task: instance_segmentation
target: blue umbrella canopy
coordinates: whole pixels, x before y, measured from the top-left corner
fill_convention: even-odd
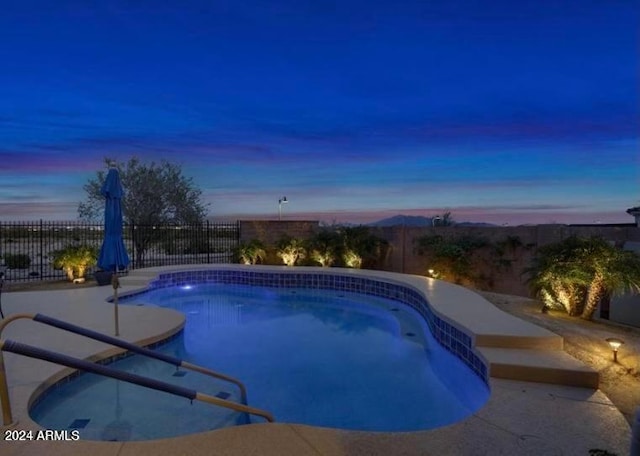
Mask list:
[[[118,171],[112,168],[109,171],[105,181],[101,189],[101,193],[105,198],[105,213],[104,232],[105,236],[100,251],[97,264],[102,270],[113,271],[124,269],[129,265],[129,257],[123,242],[122,229],[123,222],[121,202],[123,195],[123,190]]]

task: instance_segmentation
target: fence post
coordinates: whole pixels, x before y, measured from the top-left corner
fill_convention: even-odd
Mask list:
[[[241,221],[237,219],[236,224],[236,237],[235,241],[234,250],[228,260],[231,263],[233,263],[236,257],[235,256],[236,249],[239,248],[242,236],[241,229]]]
[[[210,228],[209,220],[207,220],[206,223],[206,236],[207,256],[207,264],[210,264],[211,262],[210,256],[212,247],[211,245]]]
[[[44,255],[43,251],[44,249],[43,245],[44,241],[43,238],[44,234],[43,229],[43,221],[44,220],[40,219],[40,228],[39,232],[40,244],[40,250],[39,254],[40,258],[40,278],[41,282],[43,280],[44,270]]]
[[[130,264],[132,265],[131,269],[136,269],[136,255],[135,230],[135,226],[133,218],[130,223],[131,233],[131,238],[132,246],[131,250],[132,252],[132,256]]]

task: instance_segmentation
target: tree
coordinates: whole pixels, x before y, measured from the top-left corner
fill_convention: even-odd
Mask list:
[[[87,194],[87,200],[79,204],[78,210],[80,218],[87,220],[99,220],[103,217],[105,200],[100,191],[110,167],[115,167],[119,172],[124,191],[122,206],[124,221],[136,227],[134,235],[135,257],[140,266],[144,265],[144,256],[149,247],[158,240],[159,231],[153,228],[157,226],[170,223],[181,224],[201,224],[206,216],[206,206],[201,200],[201,190],[195,187],[192,179],[184,176],[180,166],[166,161],[145,163],[134,157],[125,163],[111,158],[105,158],[105,169],[97,172],[96,178],[92,179],[83,187]]]
[[[526,270],[530,275],[529,283],[533,292],[548,306],[560,305],[572,316],[580,315],[583,319],[591,319],[602,297],[629,290],[639,291],[640,287],[640,257],[632,252],[622,250],[612,245],[601,237],[581,238],[573,236],[558,243],[548,245],[540,249],[531,267]]]
[[[586,288],[590,282],[591,275],[581,262],[578,253],[583,247],[583,241],[579,238],[572,236],[560,242],[546,245],[540,248],[536,257],[532,260],[532,264],[524,270],[524,274],[529,274],[528,284],[532,294],[542,300],[546,308],[561,307],[571,316],[577,316],[583,311],[586,294]]]
[[[432,222],[433,226],[453,226],[455,225],[455,221],[450,211],[447,211],[440,215],[436,215],[432,218]]]
[[[611,245],[601,238],[591,238],[590,248],[585,253],[585,260],[589,261],[593,276],[587,290],[586,302],[581,317],[590,321],[598,305],[605,296],[627,291],[640,291],[640,257],[633,252],[621,250]]]

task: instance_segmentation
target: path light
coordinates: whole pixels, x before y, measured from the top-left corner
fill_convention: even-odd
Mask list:
[[[613,358],[614,362],[617,362],[617,353],[620,346],[624,344],[624,343],[625,342],[620,339],[614,338],[607,338],[606,340],[609,344],[612,349],[613,353]]]
[[[283,196],[283,197],[279,199],[279,220],[281,220],[282,214],[282,204],[284,203],[288,203],[286,196]]]

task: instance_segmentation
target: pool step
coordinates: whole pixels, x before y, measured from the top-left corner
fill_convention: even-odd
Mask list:
[[[251,424],[251,420],[246,413],[235,412],[228,410],[224,410],[224,412],[219,415],[218,419],[213,419],[210,424],[210,430],[215,430],[249,424]]]
[[[598,389],[599,381],[599,373],[561,350],[535,349],[514,349],[483,347],[476,348],[490,364],[490,377],[533,382],[548,383]]]
[[[475,344],[479,347],[496,348],[525,349],[554,350],[562,350],[564,345],[563,337],[545,330],[545,333],[537,334],[476,334]]]

